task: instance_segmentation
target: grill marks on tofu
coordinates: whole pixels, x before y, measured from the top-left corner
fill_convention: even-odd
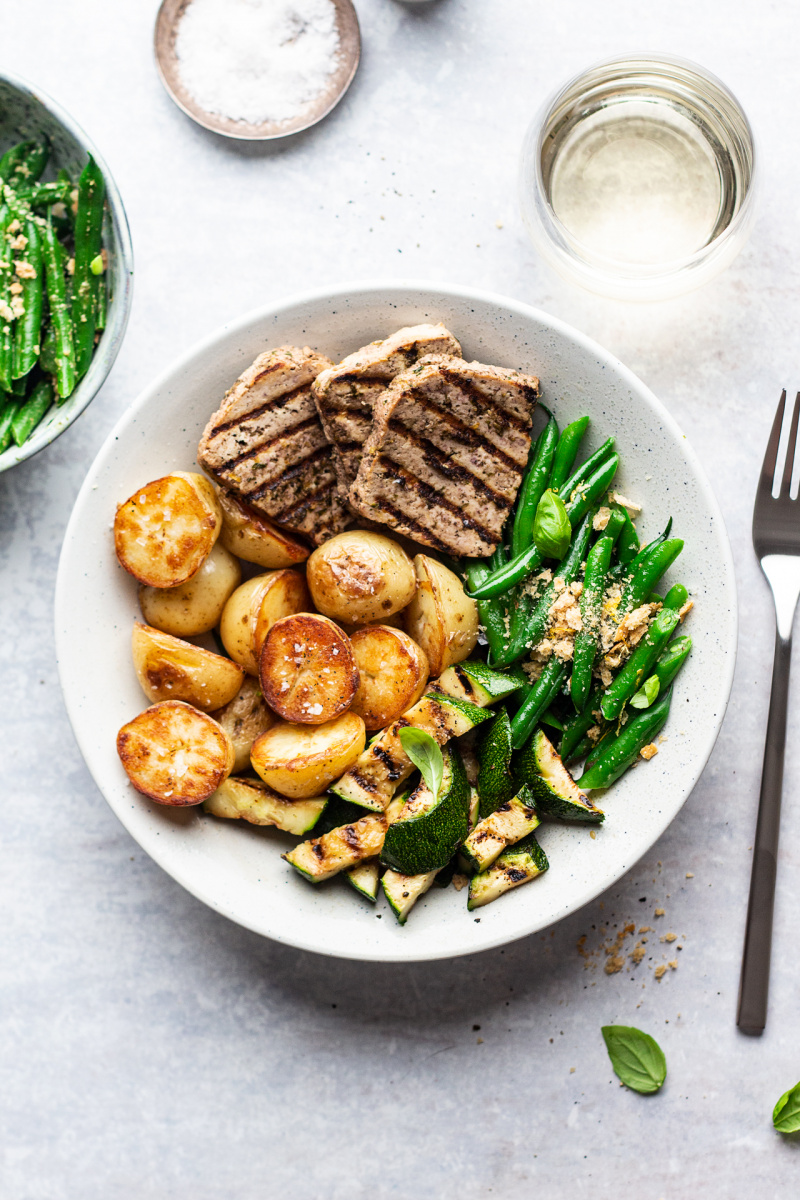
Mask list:
[[[337,490],[333,451],[324,433],[310,387],[320,372],[331,366],[330,360],[306,347],[283,346],[259,356],[229,390],[219,410],[212,416],[201,439],[197,461],[217,482],[277,523],[321,542],[345,526],[345,509]]]
[[[461,356],[460,344],[442,324],[423,324],[401,329],[386,339],[374,342],[349,355],[339,364],[321,372],[314,383],[313,393],[322,423],[328,438],[335,448],[334,454],[341,493],[344,500],[358,470],[364,445],[371,431],[374,405],[391,380],[427,355]]]
[[[443,357],[426,359],[396,377],[376,402],[372,432],[365,446],[362,462],[350,493],[350,504],[364,517],[390,525],[420,543],[467,556],[485,556],[495,549],[519,487],[529,454],[531,420],[539,394],[538,379],[512,370]]]

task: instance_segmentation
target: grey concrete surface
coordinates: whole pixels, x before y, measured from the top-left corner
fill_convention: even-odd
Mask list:
[[[316,130],[267,148],[237,146],[196,129],[162,92],[151,57],[154,0],[1,0],[0,63],[42,84],[85,126],[105,154],[128,206],[137,264],[133,317],[116,368],[87,414],[49,450],[0,479],[3,742],[0,1000],[0,1197],[4,1200],[390,1200],[475,1200],[496,1196],[653,1200],[796,1196],[800,1143],[771,1129],[771,1106],[800,1076],[795,893],[800,884],[799,689],[792,704],[769,1025],[761,1040],[737,1035],[734,1014],[772,650],[773,611],[749,543],[752,494],[779,388],[800,388],[799,16],[791,4],[677,0],[668,6],[562,0],[553,6],[508,0],[357,0],[364,41],[363,65],[343,105]],[[602,899],[548,932],[492,953],[435,965],[372,967],[298,953],[235,928],[188,896],[138,850],[97,793],[73,741],[55,675],[51,608],[60,541],[80,481],[113,422],[154,374],[227,318],[306,287],[368,277],[446,280],[485,287],[534,303],[593,335],[642,376],[675,414],[699,453],[721,502],[734,548],[741,602],[740,652],[732,703],[714,754],[691,799],[652,853]],[[594,59],[631,49],[664,50],[696,59],[721,76],[742,99],[759,137],[763,186],[760,217],[748,247],[720,280],[684,300],[635,309],[580,293],[549,275],[526,240],[515,199],[518,149],[528,121],[552,87]],[[645,1099],[618,1086],[599,1035],[605,1022],[635,1023],[657,1036],[667,1054],[670,1074],[661,1095]],[[625,967],[607,976],[602,948],[630,923],[655,926],[638,967],[628,957],[638,935],[624,937]],[[680,964],[657,983],[653,968],[670,959]]]

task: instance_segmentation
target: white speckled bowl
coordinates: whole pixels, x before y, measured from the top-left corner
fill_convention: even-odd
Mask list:
[[[130,311],[133,283],[133,254],[129,229],[121,198],[107,166],[94,145],[83,131],[59,105],[36,86],[7,72],[0,73],[0,153],[19,141],[44,134],[51,140],[52,152],[44,179],[54,178],[58,169],[65,167],[76,180],[91,153],[102,170],[106,186],[107,207],[103,232],[104,245],[109,255],[109,298],[107,322],[86,374],[65,402],[53,407],[22,447],[13,445],[0,455],[0,471],[4,471],[33,456],[52,442],[85,410],[101,388],[115,360],[123,339]]]
[[[441,958],[491,948],[538,930],[576,910],[617,880],[649,849],[678,812],[697,781],[714,744],[728,700],[733,675],[737,626],[733,565],[721,514],[704,474],[682,432],[649,390],[611,355],[570,327],[523,304],[458,287],[402,283],[362,284],[310,294],[250,314],[206,339],[151,385],[128,410],[99,453],[77,499],[63,547],[56,592],[57,655],[65,701],[80,747],[99,788],[133,837],[175,879],[215,910],[258,933],[316,952],[344,957],[391,961]],[[587,411],[593,417],[588,450],[614,433],[622,456],[619,490],[643,504],[640,533],[652,538],[670,513],[687,544],[672,577],[687,584],[697,604],[689,627],[696,647],[678,682],[665,744],[657,757],[633,770],[603,797],[607,821],[592,840],[588,829],[546,824],[540,838],[552,865],[547,874],[470,916],[465,893],[434,888],[416,906],[405,928],[398,927],[385,901],[373,908],[339,879],[314,889],[279,858],[290,840],[283,834],[153,805],[131,787],[115,753],[116,730],[145,706],[130,660],[130,629],[138,613],[135,582],[116,563],[110,531],[115,507],[142,483],[177,468],[192,469],[199,435],[226,388],[261,350],[287,342],[309,344],[335,359],[401,326],[440,319],[460,338],[466,357],[538,373],[545,400],[563,423]]]

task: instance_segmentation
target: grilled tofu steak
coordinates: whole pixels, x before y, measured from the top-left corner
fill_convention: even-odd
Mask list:
[[[341,495],[345,499],[358,471],[364,444],[371,431],[374,403],[393,378],[413,365],[423,356],[434,354],[461,356],[460,342],[441,324],[422,324],[401,329],[384,340],[374,342],[349,355],[340,363],[320,372],[312,389],[325,432],[335,448],[334,455]]]
[[[372,432],[365,445],[361,464],[350,494],[350,504],[367,519],[388,525],[421,544],[462,556],[489,556],[496,547],[520,485],[531,445],[531,420],[539,394],[539,379],[519,372],[451,357],[427,358],[395,378],[376,402]]]
[[[218,483],[281,526],[306,535],[318,544],[343,529],[349,516],[338,490],[332,449],[326,437],[311,392],[311,385],[320,372],[332,365],[330,360],[306,347],[283,346],[263,354],[239,377],[206,427],[199,446],[198,462]]]

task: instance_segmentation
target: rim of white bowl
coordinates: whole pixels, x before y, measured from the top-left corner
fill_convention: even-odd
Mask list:
[[[663,834],[679,812],[696,785],[714,748],[729,702],[736,661],[738,626],[738,605],[733,557],[722,512],[700,461],[675,420],[646,384],[610,352],[574,327],[530,305],[493,292],[457,285],[401,278],[397,279],[357,281],[295,293],[281,301],[253,309],[199,340],[152,381],[121,416],[96,455],[76,499],[62,545],[55,589],[55,645],[62,694],[78,745],[96,785],[122,824],[154,861],[192,895],[214,911],[257,934],[304,951],[344,959],[381,962],[437,961],[490,950],[542,931],[588,904],[631,870]],[[512,932],[480,937],[480,944],[420,953],[409,940],[403,953],[374,953],[321,948],[317,939],[303,936],[303,930],[286,933],[267,932],[259,922],[231,912],[182,871],[164,863],[158,836],[142,840],[131,828],[124,813],[108,800],[95,767],[96,744],[83,734],[72,697],[65,685],[62,666],[68,636],[67,621],[60,621],[61,613],[67,614],[69,596],[64,592],[65,561],[79,529],[82,505],[94,486],[94,478],[138,413],[172,376],[182,373],[195,357],[220,340],[299,305],[390,291],[450,296],[469,301],[502,306],[515,314],[542,322],[598,357],[605,365],[612,366],[681,442],[691,468],[715,520],[723,566],[730,583],[731,646],[722,671],[722,701],[695,761],[692,783],[683,789],[682,801],[672,813],[660,822],[650,842],[616,878],[587,886],[546,920]]]
[[[8,470],[31,458],[51,444],[83,413],[102,387],[116,359],[126,331],[132,304],[134,262],[132,241],[127,216],[121,196],[105,159],[80,125],[45,91],[29,80],[3,69],[0,79],[42,105],[98,164],[106,184],[106,195],[115,238],[114,294],[109,304],[107,324],[87,372],[70,397],[61,405],[56,407],[21,447],[12,446],[0,455],[0,472]]]

